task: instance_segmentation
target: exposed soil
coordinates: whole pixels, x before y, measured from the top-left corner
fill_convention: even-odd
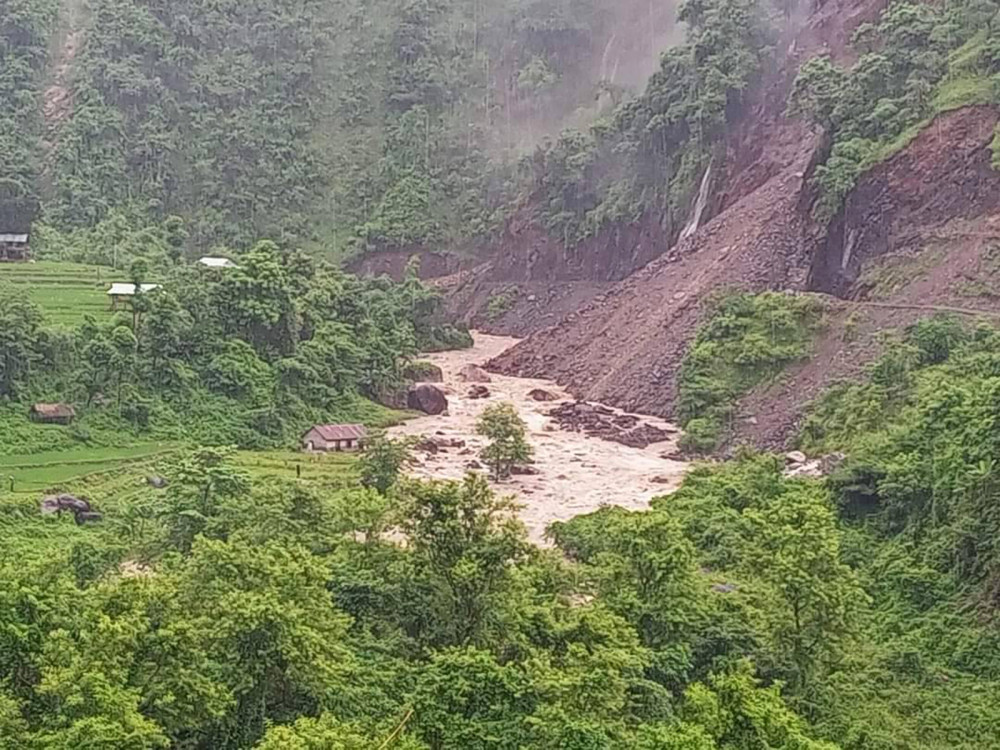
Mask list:
[[[568,394],[550,381],[494,375],[486,387],[490,392],[489,398],[469,398],[470,385],[458,375],[468,364],[482,364],[517,343],[516,339],[476,333],[474,349],[430,355],[426,358],[444,370],[444,386],[450,403],[447,415],[417,418],[393,429],[391,434],[425,436],[445,445],[433,452],[418,451],[419,464],[412,469],[413,476],[431,479],[462,479],[486,442],[474,432],[476,422],[485,408],[500,401],[514,404],[528,428],[528,438],[535,450],[534,474],[517,476],[497,486],[497,490],[515,495],[523,507],[520,514],[533,541],[544,544],[545,529],[553,522],[592,512],[607,504],[636,509],[645,509],[652,498],[674,491],[687,471],[688,464],[662,457],[675,451],[673,439],[641,449],[587,435],[584,431],[562,430],[549,413],[568,401]],[[538,388],[563,399],[555,402],[538,402],[528,394]],[[673,432],[673,428],[661,420],[635,416],[640,420]]]
[[[797,21],[781,43],[777,63],[748,97],[740,117],[729,133],[708,213],[713,217],[700,230],[584,306],[490,363],[492,367],[506,374],[554,378],[575,395],[665,417],[672,416],[677,369],[713,294],[723,290],[806,289],[819,237],[808,211],[815,198],[808,179],[826,144],[803,123],[785,117],[787,97],[798,64],[821,51],[841,59],[846,53],[846,41],[859,24],[875,17],[885,4],[882,0],[830,0],[806,19]]]
[[[49,142],[54,142],[56,130],[72,113],[73,104],[69,87],[73,64],[84,41],[83,21],[85,12],[85,3],[81,0],[67,0],[62,6],[59,28],[53,41],[53,63],[49,73],[49,83],[43,94],[43,114]]]
[[[672,250],[551,328],[543,330],[492,361],[490,367],[501,373],[526,377],[551,377],[577,396],[667,418],[672,414],[677,369],[712,294],[724,289],[803,288],[809,263],[804,241],[807,228],[799,207],[805,174],[815,146],[815,139],[802,139],[790,165]]]
[[[491,369],[511,375],[552,378],[576,396],[668,418],[673,416],[677,371],[698,325],[708,311],[713,295],[726,291],[792,290],[826,292],[851,300],[892,306],[834,307],[811,361],[789,369],[777,383],[766,385],[744,399],[734,440],[782,447],[795,432],[806,404],[835,380],[859,376],[881,350],[879,330],[905,326],[937,309],[997,311],[1000,290],[983,281],[994,267],[984,262],[984,252],[999,241],[1000,175],[990,166],[988,149],[999,114],[991,107],[970,107],[941,115],[905,148],[863,178],[828,231],[810,218],[814,194],[808,178],[825,147],[820,138],[781,115],[788,82],[778,74],[764,84],[744,128],[734,127],[715,205],[718,212],[702,229],[641,270],[491,362]],[[788,58],[800,58],[833,40],[832,55],[844,57],[848,29],[874,17],[885,3],[831,0],[839,15],[824,7],[789,47]],[[850,316],[854,338],[845,343],[844,326]],[[911,269],[880,271],[900,263],[911,263]],[[872,282],[882,274],[889,282]]]
[[[989,107],[972,107],[941,115],[906,148],[865,176],[849,198],[826,243],[818,249],[809,286],[843,296],[848,302],[833,300],[827,328],[818,339],[810,360],[787,369],[777,382],[758,388],[741,402],[733,441],[775,448],[786,448],[799,430],[801,416],[810,402],[835,381],[859,378],[884,348],[884,330],[903,328],[936,312],[995,318],[1000,311],[1000,282],[993,281],[1000,266],[1000,174],[991,168],[988,146],[1000,115]],[[848,318],[853,333],[846,335]]]

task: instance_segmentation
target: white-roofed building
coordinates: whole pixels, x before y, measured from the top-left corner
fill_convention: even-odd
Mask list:
[[[235,262],[227,258],[206,256],[199,259],[198,263],[206,267],[223,269],[234,268],[238,267]]]
[[[122,283],[112,283],[107,295],[112,299],[112,310],[117,310],[119,303],[128,302],[137,295],[136,285],[132,283]],[[155,291],[160,288],[160,284],[141,284],[139,290],[143,294]]]

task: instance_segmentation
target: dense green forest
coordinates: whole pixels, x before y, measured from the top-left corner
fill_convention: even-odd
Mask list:
[[[68,519],[39,516],[35,498],[4,500],[0,523],[7,541],[0,556],[0,746],[11,748],[369,748],[593,748],[847,750],[1000,747],[1000,645],[996,619],[998,517],[992,467],[996,450],[994,418],[1000,333],[938,317],[903,331],[865,382],[835,389],[818,404],[801,438],[809,450],[842,450],[842,464],[828,479],[786,478],[782,458],[755,454],[694,469],[679,491],[640,513],[611,508],[552,527],[553,551],[530,546],[510,504],[476,476],[457,483],[416,483],[392,473],[399,450],[380,452],[371,459],[390,472],[345,469],[331,482],[251,474],[228,449],[198,449],[155,467],[171,480],[166,490],[128,490],[128,479],[105,478],[104,525],[77,527]]]
[[[486,234],[516,199],[518,159],[545,135],[608,110],[628,87],[637,87],[654,68],[659,50],[675,33],[673,4],[603,3],[593,0],[455,0],[305,1],[265,0],[241,3],[92,0],[76,18],[78,50],[55,34],[47,70],[45,53],[56,22],[57,2],[5,0],[2,8],[9,41],[1,51],[18,63],[4,89],[18,101],[14,180],[18,193],[42,199],[44,224],[61,232],[82,232],[113,219],[137,234],[176,215],[186,223],[188,247],[203,251],[219,245],[246,250],[261,236],[336,252],[452,242]],[[65,86],[70,105],[50,109],[45,85]],[[42,108],[47,110],[46,143],[40,144]]]
[[[328,261],[347,252],[450,245],[488,236],[509,217],[523,214],[570,246],[610,223],[652,215],[675,230],[751,84],[762,75],[794,5],[763,0],[688,0],[682,4],[588,0],[89,0],[0,0],[0,196],[13,211],[38,209],[33,242],[44,263],[20,265],[37,283],[64,270],[155,287],[119,309],[52,320],[30,288],[0,280],[0,750],[521,750],[976,750],[1000,748],[1000,489],[994,476],[1000,441],[1000,330],[937,316],[894,333],[861,381],[834,386],[813,404],[796,440],[830,467],[824,478],[787,477],[784,457],[747,451],[694,466],[680,489],[640,513],[612,507],[550,527],[548,548],[532,544],[511,500],[476,473],[456,482],[419,482],[405,477],[410,443],[376,439],[362,457],[286,454],[306,426],[319,422],[389,423],[417,352],[469,346],[470,335],[444,319],[442,299],[409,267],[402,282],[352,277]],[[904,142],[934,112],[969,101],[995,101],[998,62],[995,0],[953,0],[932,4],[896,3],[856,36],[857,63],[843,69],[820,57],[802,67],[788,106],[826,131],[831,151],[817,172],[823,213],[834,213],[857,175]],[[680,371],[680,412],[691,451],[715,450],[741,394],[808,354],[826,308],[808,296],[740,294],[721,298],[698,332]],[[498,478],[531,458],[515,412],[493,411],[509,441],[487,456]],[[65,513],[40,513],[40,498],[68,489],[86,496],[102,518],[80,525]],[[69,426],[31,424],[27,409],[39,400],[74,403],[79,417]],[[214,270],[189,261],[208,250],[233,258],[236,267]],[[45,467],[37,488],[21,478]],[[59,453],[61,474],[43,459]],[[63,106],[45,106],[64,87]]]
[[[440,313],[441,298],[416,279],[414,270],[403,283],[354,278],[301,252],[283,252],[266,240],[239,257],[239,267],[219,271],[189,264],[176,264],[164,255],[158,265],[146,257],[135,257],[126,276],[139,287],[155,280],[157,288],[132,298],[118,314],[89,315],[76,327],[50,326],[25,290],[0,282],[0,419],[4,432],[0,453],[22,453],[78,445],[119,445],[139,438],[263,448],[293,445],[308,425],[341,421],[388,422],[394,416],[374,402],[395,403],[407,384],[404,370],[418,352],[471,345],[469,334],[446,323]],[[42,430],[26,421],[29,404],[40,401],[76,403],[81,413],[71,430]]]
[[[633,2],[611,4],[590,0],[507,0],[503,2],[420,0],[279,2],[266,0],[248,4],[92,1],[83,15],[82,46],[66,65],[70,106],[50,116],[45,144],[18,152],[18,192],[41,199],[44,231],[93,244],[109,221],[132,237],[177,217],[186,226],[186,248],[203,251],[220,246],[246,250],[261,236],[335,253],[421,246],[465,247],[489,236],[513,215],[525,215],[570,246],[613,221],[634,221],[649,213],[678,231],[714,147],[771,50],[787,9],[763,0],[715,0],[685,4]],[[25,59],[25,70],[12,84],[27,108],[20,131],[29,142],[39,129],[45,32],[55,24],[51,3],[22,3],[37,36],[14,36],[14,52]]]
[[[417,246],[469,248],[516,216],[528,219],[571,246],[609,224],[653,216],[674,234],[682,227],[697,186],[730,122],[739,117],[746,90],[765,68],[795,8],[772,0],[703,0],[681,4],[587,0],[381,0],[373,5],[352,0],[259,0],[251,4],[93,0],[74,16],[79,47],[66,50],[56,1],[4,0],[1,51],[4,63],[0,92],[15,105],[6,109],[0,197],[40,200],[43,233],[93,244],[110,230],[130,238],[179,219],[186,228],[185,247],[192,252],[221,247],[247,251],[261,237],[335,254]],[[832,136],[832,151],[816,173],[823,195],[817,211],[830,216],[862,172],[902,146],[934,112],[997,98],[996,4],[988,0],[954,0],[941,4],[895,2],[878,22],[861,26],[854,38],[858,62],[847,71],[821,56],[804,64],[790,99],[790,112],[810,118]],[[66,88],[66,104],[50,106],[52,83]]]

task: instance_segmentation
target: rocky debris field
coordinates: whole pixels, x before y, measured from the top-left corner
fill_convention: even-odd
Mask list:
[[[642,448],[669,440],[678,431],[671,427],[659,427],[635,415],[625,414],[600,404],[578,401],[557,406],[549,414],[563,430],[582,432],[589,436],[609,440],[633,447]]]

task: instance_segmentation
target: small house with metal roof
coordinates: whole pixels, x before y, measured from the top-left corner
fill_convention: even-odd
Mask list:
[[[135,284],[131,283],[112,283],[107,295],[111,298],[112,305],[111,310],[117,310],[120,304],[129,303],[139,293],[145,294],[159,289],[161,285],[155,284],[141,284],[137,293]]]
[[[332,424],[330,425],[316,425],[304,434],[302,438],[302,448],[308,452],[351,452],[360,450],[368,436],[366,428],[359,424]]]
[[[75,408],[67,404],[57,403],[36,403],[31,408],[29,416],[32,421],[40,423],[68,425],[72,423],[76,416]]]

